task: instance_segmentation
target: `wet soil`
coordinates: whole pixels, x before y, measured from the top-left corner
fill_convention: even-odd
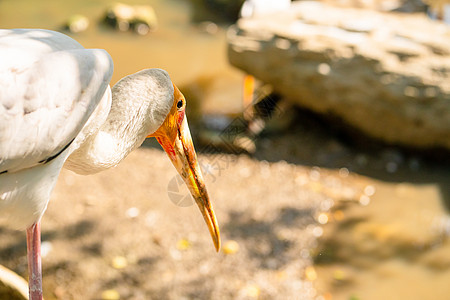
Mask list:
[[[178,206],[170,200],[167,191],[184,196],[188,191],[168,184],[175,181],[176,172],[161,149],[141,148],[133,153],[117,168],[97,175],[79,176],[67,171],[62,172],[47,212],[42,222],[44,287],[46,299],[106,299],[120,295],[120,299],[313,299],[317,294],[313,282],[316,278],[314,274],[305,275],[305,270],[312,270],[312,250],[318,245],[317,238],[324,231],[315,220],[321,211],[329,211],[335,199],[355,200],[361,192],[363,181],[356,176],[353,185],[331,172],[280,162],[258,161],[247,157],[224,154],[200,156],[203,164],[212,168],[206,180],[220,224],[223,246],[220,252],[216,253],[200,214],[192,202]],[[0,255],[4,265],[26,277],[26,248],[24,233],[1,229],[2,245]]]

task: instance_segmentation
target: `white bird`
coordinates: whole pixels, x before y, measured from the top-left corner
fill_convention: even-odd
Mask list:
[[[45,30],[14,29],[10,30],[0,30],[0,216],[10,228],[27,230],[27,242],[30,300],[42,299],[42,280],[40,250],[40,222],[63,164],[69,169],[82,174],[95,173],[116,166],[133,150],[140,146],[147,137],[156,137],[177,170],[184,179],[205,220],[217,251],[220,247],[220,239],[217,221],[204,184],[192,142],[185,112],[185,99],[165,71],[158,69],[146,69],[123,78],[112,89],[108,86],[113,70],[113,63],[108,53],[103,50],[83,48],[78,42],[61,33]]]

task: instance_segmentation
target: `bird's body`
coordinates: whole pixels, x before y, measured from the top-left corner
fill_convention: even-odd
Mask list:
[[[112,62],[108,54],[102,50],[87,50],[65,35],[43,30],[0,30],[0,111],[0,218],[6,219],[5,224],[16,229],[24,229],[39,220],[45,210],[51,192],[55,184],[61,168],[68,156],[81,141],[82,136],[76,139],[101,100],[108,100],[104,95],[112,74]],[[73,73],[91,75],[74,80]],[[96,69],[89,69],[94,61]]]
[[[80,44],[63,34],[51,31],[18,29],[14,30],[0,30],[0,217],[7,226],[17,229],[27,229],[31,299],[40,299],[42,292],[39,280],[32,282],[36,269],[40,269],[40,262],[35,261],[40,241],[40,220],[45,210],[63,164],[77,173],[90,174],[116,166],[133,150],[141,145],[146,137],[156,137],[177,169],[184,178],[204,217],[217,249],[219,245],[218,228],[200,172],[184,114],[185,100],[165,71],[158,69],[147,69],[123,78],[110,90],[109,83],[113,70],[112,60],[105,50],[84,49]]]

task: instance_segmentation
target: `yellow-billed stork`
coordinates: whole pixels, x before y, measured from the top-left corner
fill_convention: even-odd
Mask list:
[[[106,51],[97,49],[86,49],[70,37],[57,32],[35,29],[15,29],[11,30],[0,30],[0,216],[10,228],[27,230],[27,241],[30,300],[43,299],[40,248],[40,221],[63,165],[69,169],[82,174],[91,174],[116,166],[133,150],[140,146],[147,137],[155,137],[168,155],[174,166],[184,179],[204,218],[217,251],[220,247],[220,237],[216,219],[197,160],[185,114],[186,100],[163,69],[146,69],[123,78],[111,89],[109,84],[113,71],[112,59]]]

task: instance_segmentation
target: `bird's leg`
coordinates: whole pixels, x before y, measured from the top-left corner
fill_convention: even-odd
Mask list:
[[[43,298],[42,280],[41,259],[41,239],[40,220],[34,224],[27,229],[27,252],[28,262],[29,284],[29,300],[42,300]]]

